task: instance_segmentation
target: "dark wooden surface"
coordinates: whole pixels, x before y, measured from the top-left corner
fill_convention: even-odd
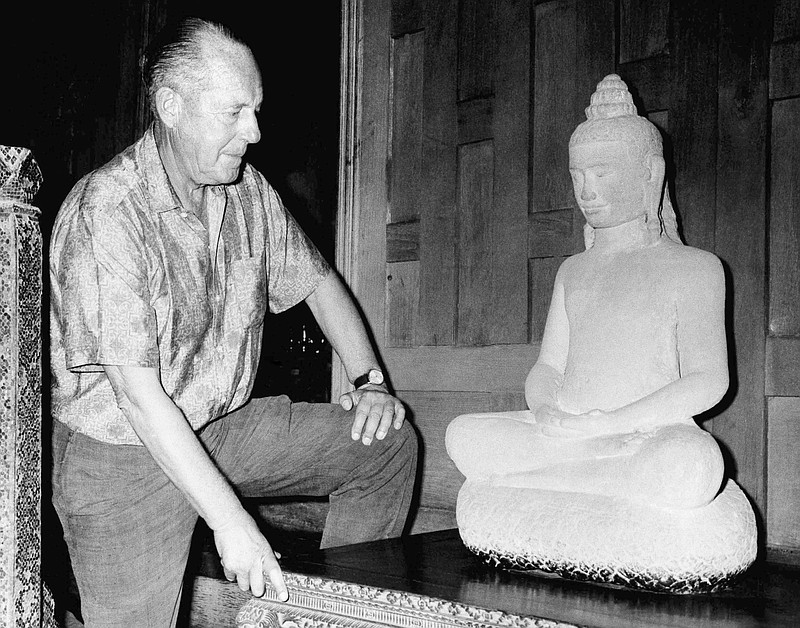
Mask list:
[[[445,530],[396,539],[317,551],[311,539],[273,538],[273,545],[283,553],[282,567],[289,571],[449,600],[473,606],[502,610],[509,613],[547,618],[583,626],[616,628],[637,627],[727,628],[734,627],[800,627],[800,570],[788,566],[757,564],[730,589],[713,594],[690,596],[672,596],[631,591],[501,570],[488,566],[465,548],[456,530]],[[222,577],[212,561],[207,561],[203,570],[206,576]]]

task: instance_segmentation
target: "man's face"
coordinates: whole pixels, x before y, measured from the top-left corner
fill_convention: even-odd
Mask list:
[[[650,171],[641,160],[631,156],[632,150],[622,141],[606,141],[578,145],[570,147],[569,152],[570,169],[575,197],[583,214],[589,225],[595,228],[615,227],[641,217],[647,210],[645,203],[645,189],[650,177]]]
[[[183,103],[179,119],[173,130],[172,143],[178,165],[185,176],[195,185],[213,185],[231,183],[237,179],[241,170],[242,160],[248,145],[260,141],[260,132],[257,119],[263,97],[260,73],[250,52],[242,50],[214,57],[209,64],[207,82],[193,92],[181,94]]]

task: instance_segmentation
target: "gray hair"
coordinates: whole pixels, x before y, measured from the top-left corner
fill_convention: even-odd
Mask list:
[[[158,34],[142,56],[140,66],[142,79],[150,107],[154,115],[157,115],[155,99],[156,93],[163,87],[168,87],[184,93],[192,93],[207,82],[207,73],[209,49],[228,49],[235,47],[249,48],[224,25],[195,17],[188,17],[167,26]]]

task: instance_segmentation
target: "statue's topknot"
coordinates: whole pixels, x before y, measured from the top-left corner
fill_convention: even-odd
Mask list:
[[[616,74],[608,74],[597,86],[596,91],[592,94],[590,104],[585,110],[587,120],[578,125],[570,139],[570,146],[585,143],[616,140],[624,141],[647,153],[651,152],[662,153],[662,142],[660,133],[650,121],[638,114],[631,95],[624,81]]]
[[[591,97],[591,105],[585,109],[587,120],[607,119],[623,116],[637,116],[637,111],[626,85],[617,74],[610,74],[599,83],[595,92]]]

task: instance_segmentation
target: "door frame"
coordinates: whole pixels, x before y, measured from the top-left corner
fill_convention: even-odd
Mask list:
[[[388,212],[388,168],[391,17],[391,0],[342,0],[340,83],[340,122],[335,264],[345,283],[350,288],[364,318],[376,349],[380,355],[384,337],[385,303],[386,219]],[[351,387],[342,363],[334,351],[332,358],[331,390],[334,401]],[[378,328],[369,328],[370,322]]]

